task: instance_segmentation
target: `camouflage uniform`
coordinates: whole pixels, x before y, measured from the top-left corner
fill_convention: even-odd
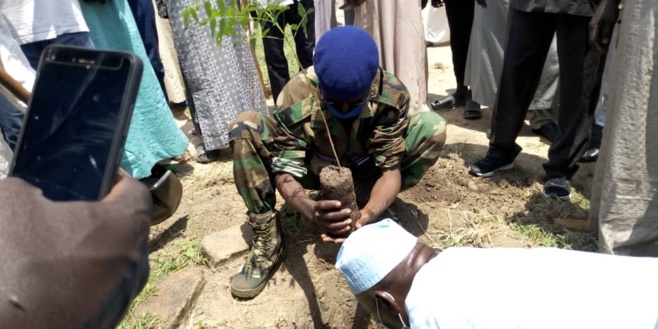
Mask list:
[[[271,118],[256,112],[242,112],[230,126],[229,140],[234,154],[234,175],[236,186],[251,214],[264,214],[274,210],[276,202],[274,175],[281,173],[291,173],[306,189],[317,189],[319,171],[325,166],[336,163],[323,118],[327,121],[336,152],[342,166],[351,168],[357,187],[367,181],[374,182],[383,169],[399,167],[401,171],[403,190],[416,185],[425,173],[437,160],[446,138],[446,122],[435,112],[424,112],[408,117],[409,95],[405,86],[392,74],[379,69],[371,87],[369,101],[356,118],[348,122],[334,118],[328,110],[323,110],[318,99],[317,77],[311,67],[306,76],[299,74],[286,85],[279,97],[279,103]]]

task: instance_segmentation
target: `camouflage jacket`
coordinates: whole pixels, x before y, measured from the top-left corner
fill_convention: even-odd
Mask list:
[[[398,167],[405,152],[404,136],[409,123],[408,112],[410,96],[404,84],[392,74],[385,71],[380,68],[373,81],[368,102],[349,126],[342,123],[323,107],[318,98],[319,94],[317,77],[311,66],[305,75],[301,72],[286,85],[279,96],[277,107],[273,115],[278,124],[278,132],[274,138],[276,153],[272,161],[273,173],[285,172],[300,178],[310,170],[316,174],[325,166],[335,163],[335,158],[329,141],[328,134],[323,118],[327,120],[335,149],[342,166],[350,168],[353,172],[370,164],[383,169]]]

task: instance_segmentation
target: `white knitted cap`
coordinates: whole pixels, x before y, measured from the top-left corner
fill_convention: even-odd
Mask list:
[[[384,219],[379,222],[365,226],[352,233],[342,245],[337,257],[336,267],[344,276],[353,294],[357,295],[371,288],[387,275],[410,253],[417,243],[417,238],[411,234],[391,219]]]

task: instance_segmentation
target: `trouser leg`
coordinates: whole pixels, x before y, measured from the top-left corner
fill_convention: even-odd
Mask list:
[[[600,71],[602,74],[601,56],[588,44],[588,18],[584,17],[568,15],[560,15],[557,22],[558,53],[560,64],[560,104],[558,116],[558,123],[561,133],[560,137],[551,146],[548,154],[549,162],[543,165],[548,178],[564,177],[571,178],[578,168],[577,162],[586,150],[595,107],[600,83]]]
[[[315,43],[315,12],[306,15],[306,34],[301,26],[294,36],[297,56],[300,62],[301,66],[305,69],[313,65],[313,55]],[[296,24],[301,24],[303,17],[300,16],[298,11],[298,1],[293,4],[293,9],[286,12],[288,22],[293,22]],[[314,9],[314,4],[313,0],[301,0],[299,3],[301,3],[305,10]]]
[[[475,0],[445,0],[446,13],[450,30],[450,45],[452,53],[452,58],[455,76],[458,88],[464,87],[464,79],[472,26],[474,17],[474,12]]]
[[[447,125],[446,121],[435,112],[422,112],[411,116],[405,139],[406,154],[401,163],[402,190],[415,186],[422,178],[425,174],[437,161],[446,139],[446,129]]]
[[[239,114],[235,121],[229,127],[229,143],[233,153],[233,168],[236,187],[250,214],[264,214],[275,210],[276,196],[271,167],[271,151],[274,143],[272,135],[275,131],[275,121],[258,112],[244,112]]]
[[[284,34],[273,24],[268,22],[263,24],[262,31],[268,31],[262,40],[263,40],[264,53],[273,97],[275,103],[278,96],[285,85],[290,79],[288,63],[284,51]],[[285,28],[286,24],[285,15],[283,14],[277,18],[277,23],[281,28]]]
[[[510,28],[508,34],[508,38],[497,96],[492,116],[492,133],[488,155],[511,160],[521,151],[521,147],[515,143],[539,82],[543,68],[555,31],[556,15],[544,13],[530,13],[514,10],[510,10]]]

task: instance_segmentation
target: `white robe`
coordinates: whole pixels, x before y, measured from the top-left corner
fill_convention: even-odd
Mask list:
[[[590,213],[590,224],[592,229],[599,228],[599,244],[602,252],[624,255],[645,255],[658,256],[658,68],[658,2],[654,0],[626,0],[622,18],[616,64],[605,125],[602,147],[595,174]]]
[[[658,294],[658,258],[623,257],[549,248],[525,249],[492,248],[488,249],[466,248],[449,248],[424,265],[414,278],[405,302],[411,328],[434,329],[501,329],[505,328],[534,329],[658,329],[658,309],[655,298]]]

